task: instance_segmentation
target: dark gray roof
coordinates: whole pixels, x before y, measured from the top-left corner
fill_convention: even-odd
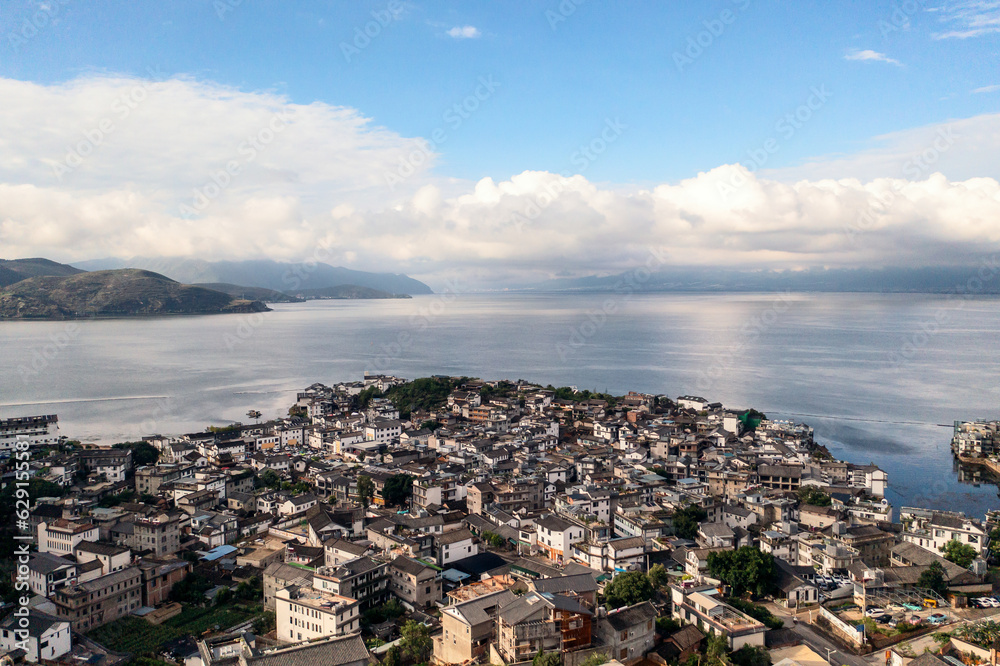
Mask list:
[[[627,629],[655,619],[657,615],[656,609],[651,603],[647,601],[609,613],[606,617],[606,621],[617,631],[623,631]]]
[[[76,563],[61,557],[48,553],[39,552],[32,554],[29,564],[30,569],[40,574],[45,575],[65,566],[75,566]]]
[[[545,592],[557,594],[568,592],[589,592],[597,590],[597,584],[595,579],[588,573],[537,579],[532,582],[532,587],[538,592]]]
[[[418,576],[425,571],[432,568],[422,563],[405,556],[400,555],[393,560],[390,564],[391,567],[410,575]]]
[[[74,551],[78,550],[98,555],[109,556],[113,556],[123,554],[129,552],[129,549],[109,543],[99,542],[81,541],[74,547]]]
[[[350,636],[334,638],[329,640],[285,648],[245,659],[248,666],[314,666],[319,663],[328,666],[336,666],[369,661],[370,655],[360,635],[355,634]]]
[[[35,609],[30,609],[29,612],[27,631],[31,637],[38,638],[53,625],[59,623],[67,623],[67,621],[57,617],[43,613]],[[25,629],[17,624],[20,619],[11,614],[2,622],[0,622],[0,628],[7,629]]]

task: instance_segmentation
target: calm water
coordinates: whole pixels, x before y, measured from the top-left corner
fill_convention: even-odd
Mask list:
[[[985,298],[962,303],[931,295],[811,294],[662,294],[625,297],[594,294],[554,295],[492,295],[426,296],[394,301],[330,301],[277,305],[267,314],[74,322],[0,322],[0,416],[58,412],[63,435],[88,440],[117,441],[155,432],[178,433],[205,429],[206,425],[245,419],[247,409],[260,409],[267,418],[284,413],[302,386],[359,378],[367,368],[412,378],[432,374],[460,374],[490,378],[521,378],[620,393],[632,389],[675,396],[693,392],[734,407],[756,407],[771,416],[808,422],[836,456],[862,463],[874,461],[889,471],[894,505],[930,505],[978,514],[1000,506],[996,486],[959,483],[948,446],[954,419],[998,418],[1000,300]]]

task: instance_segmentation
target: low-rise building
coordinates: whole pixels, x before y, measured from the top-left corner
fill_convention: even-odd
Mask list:
[[[409,557],[399,555],[389,565],[389,591],[402,601],[417,609],[422,609],[432,605],[442,598],[442,582],[435,569]]]
[[[142,605],[142,574],[138,567],[133,566],[100,577],[93,580],[57,589],[52,597],[57,609],[57,617],[69,621],[74,631],[85,633],[97,627],[130,614]]]
[[[53,662],[72,650],[71,624],[65,620],[39,611],[35,609],[29,609],[26,618],[13,613],[0,623],[0,650],[7,652],[22,648],[25,653],[25,661],[32,663]]]

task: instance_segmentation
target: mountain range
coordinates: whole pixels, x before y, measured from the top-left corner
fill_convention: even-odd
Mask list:
[[[101,270],[123,268],[138,268],[156,272],[178,281],[191,284],[204,283],[225,283],[250,287],[259,287],[296,295],[299,291],[353,285],[401,295],[417,295],[434,293],[426,284],[402,274],[374,273],[332,266],[321,262],[311,263],[291,263],[268,260],[210,261],[197,259],[133,257],[129,259],[108,258],[74,263],[74,267],[85,270]]]
[[[269,309],[262,301],[236,298],[222,292],[191,285],[182,284],[156,273],[135,269],[119,269],[106,271],[78,272],[68,275],[37,276],[24,279],[0,288],[0,319],[69,319],[93,317],[117,317],[189,314],[213,314],[263,312]]]

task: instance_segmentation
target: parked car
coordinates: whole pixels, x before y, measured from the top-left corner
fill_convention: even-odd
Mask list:
[[[947,615],[942,613],[934,613],[927,618],[928,622],[936,625],[946,623],[949,619]]]
[[[875,619],[883,616],[886,614],[884,609],[876,607],[869,607],[865,612],[865,616]]]
[[[910,611],[918,611],[923,608],[919,605],[906,602],[902,604],[904,608]]]
[[[886,605],[886,610],[896,612],[901,612],[905,610],[903,606],[899,604],[895,603],[890,603]]]

